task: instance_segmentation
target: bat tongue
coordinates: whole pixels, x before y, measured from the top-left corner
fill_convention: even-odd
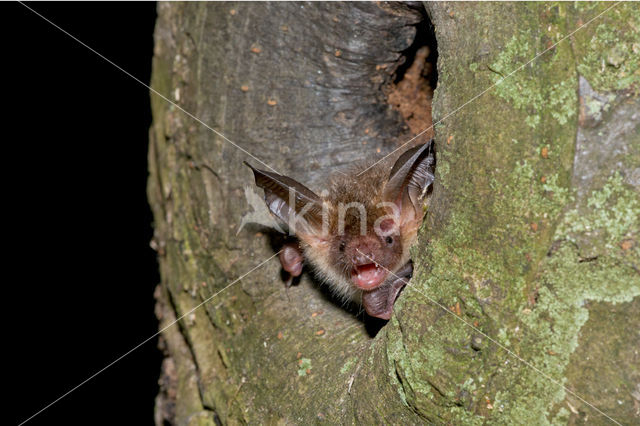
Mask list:
[[[351,276],[353,283],[359,288],[363,290],[371,290],[382,284],[386,276],[385,270],[383,268],[379,267],[373,263],[360,265],[354,265]]]

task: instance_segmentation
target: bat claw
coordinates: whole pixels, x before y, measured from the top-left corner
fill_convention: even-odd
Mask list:
[[[292,286],[294,278],[290,273],[287,279],[286,279],[284,283],[287,290]]]

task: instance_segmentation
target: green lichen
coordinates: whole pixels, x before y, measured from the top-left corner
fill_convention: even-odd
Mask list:
[[[503,287],[508,293],[500,303],[501,309],[516,312],[516,321],[503,323],[489,334],[523,358],[528,366],[503,352],[506,367],[500,373],[502,383],[510,383],[509,391],[488,392],[487,398],[493,402],[490,412],[492,421],[509,424],[515,419],[538,424],[559,423],[566,417],[566,412],[555,413],[553,419],[547,420],[555,403],[562,401],[565,395],[563,375],[571,354],[577,346],[579,333],[588,318],[587,301],[626,302],[640,294],[640,281],[632,267],[620,259],[620,240],[639,227],[640,207],[637,193],[627,188],[619,174],[614,174],[601,189],[592,192],[582,203],[591,212],[585,215],[578,207],[565,212],[565,206],[576,201],[576,196],[562,181],[560,174],[550,174],[542,182],[530,161],[518,161],[506,179],[499,180],[499,175],[490,181],[494,196],[491,213],[504,228],[487,230],[494,240],[484,243],[497,246],[510,240],[515,242],[508,250],[487,250],[482,256],[471,248],[481,236],[472,225],[476,209],[456,209],[450,220],[451,232],[429,246],[428,258],[453,259],[449,262],[436,264],[427,277],[419,276],[420,288],[409,287],[414,304],[432,305],[435,301],[446,306],[455,305],[458,296],[472,292],[474,298],[465,297],[465,312],[468,317],[489,313],[498,316],[491,304],[480,306],[477,300],[493,300]],[[439,321],[426,327],[424,332],[433,342],[428,345],[418,345],[411,336],[401,336],[407,346],[421,348],[408,353],[402,344],[395,345],[393,357],[406,376],[414,378],[410,384],[413,400],[422,398],[432,401],[436,396],[428,381],[414,380],[422,375],[429,377],[441,375],[443,371],[460,373],[460,377],[450,377],[451,382],[460,383],[458,390],[469,389],[469,371],[474,371],[477,383],[490,382],[491,378],[481,369],[473,370],[482,360],[465,358],[467,368],[461,368],[448,350],[454,342],[467,342],[473,331],[448,313]],[[526,286],[526,280],[518,266],[526,254],[538,250],[531,226],[532,222],[540,223],[538,232],[551,232],[552,240],[565,241],[549,256],[542,256],[541,275],[533,278],[534,288],[538,288],[535,306],[527,306],[519,295]],[[611,252],[594,261],[583,262],[570,238],[571,234],[582,230],[599,231],[599,235],[607,235]],[[472,423],[481,421],[460,406],[448,409],[448,419]],[[448,387],[445,396],[455,399]],[[554,230],[550,224],[560,221]]]
[[[298,373],[298,376],[306,376],[308,373],[312,368],[312,366],[311,359],[307,358],[302,358],[299,362],[298,366],[299,366],[297,373]]]
[[[574,196],[571,194],[569,189],[558,182],[559,178],[557,173],[545,178],[545,182],[542,186],[542,188],[553,200],[549,203],[544,205],[543,208],[548,208],[554,213],[559,211],[565,204],[574,200]]]
[[[535,54],[534,48],[530,45],[531,35],[530,31],[526,30],[512,37],[490,68],[494,72],[493,81],[496,86],[496,91],[499,96],[512,102],[516,108],[523,109],[529,106],[539,107],[543,103],[544,99],[535,79],[527,77],[528,67],[518,70],[521,66],[530,60]]]
[[[508,296],[520,297],[512,290],[523,288],[526,280],[522,277],[523,262],[527,254],[542,250],[536,247],[535,233],[531,229],[531,223],[540,222],[540,228],[558,214],[571,197],[567,188],[560,184],[558,174],[550,175],[544,183],[540,182],[536,172],[530,162],[525,160],[517,163],[507,178],[499,174],[491,177],[489,183],[494,199],[489,206],[486,229],[479,229],[472,224],[479,213],[473,203],[464,203],[461,209],[454,211],[449,219],[449,228],[453,231],[444,233],[444,237],[428,247],[428,257],[437,259],[452,258],[454,262],[435,266],[427,278],[423,287],[428,296],[450,306],[457,302],[456,294],[473,292],[475,299],[466,300],[466,310],[479,314],[483,311],[476,300],[487,300],[495,296],[496,287],[510,290]],[[495,249],[481,254],[474,247],[478,240]],[[490,227],[493,222],[501,223],[501,227]],[[422,257],[426,253],[415,253],[415,258]]]
[[[450,168],[449,163],[447,162],[443,159],[444,160],[439,160],[438,165],[438,167],[436,171],[438,178],[438,179],[443,186],[446,186],[447,178]]]
[[[527,383],[528,392],[520,393],[509,392],[511,399],[506,405],[503,413],[506,419],[520,418],[520,407],[536,408],[537,416],[547,416],[549,408],[554,404],[563,400],[565,396],[563,375],[571,354],[577,348],[579,332],[590,316],[584,302],[591,300],[617,302],[627,301],[640,294],[640,285],[636,277],[633,285],[635,272],[627,265],[623,265],[615,259],[606,259],[596,262],[581,263],[571,244],[565,244],[550,257],[544,268],[545,272],[539,283],[541,287],[538,293],[535,309],[522,309],[519,315],[520,323],[526,327],[527,332],[521,346],[529,348],[525,357],[538,371],[523,366],[521,372],[523,376],[522,383]],[[532,398],[539,391],[541,396]],[[522,395],[514,399],[512,395]]]
[[[597,99],[593,98],[586,98],[585,104],[588,109],[588,115],[593,115],[600,114],[601,110],[606,107],[610,105],[609,104],[605,104],[605,105]]]
[[[344,374],[352,369],[355,365],[358,359],[357,357],[351,357],[346,361],[340,370],[340,374]]]
[[[391,320],[393,324],[393,328],[387,328],[388,336],[388,343],[386,347],[386,352],[388,360],[401,360],[405,358],[406,354],[402,342],[402,336],[399,332],[398,321],[396,316],[393,316]],[[392,384],[397,390],[401,400],[402,400],[403,404],[407,405],[407,397],[402,384],[398,379],[395,366],[393,361],[387,362],[388,368],[388,376]]]
[[[566,425],[569,421],[571,413],[566,408],[562,407],[561,407],[556,414],[552,422],[553,425]]]
[[[528,115],[525,119],[525,123],[529,126],[533,128],[534,128],[540,123],[541,119],[539,115],[537,114],[531,114],[533,115]]]
[[[549,407],[564,399],[564,389],[556,384],[549,384],[550,380],[546,376],[554,378],[557,382],[564,383],[563,375],[570,356],[577,347],[579,332],[590,315],[585,303],[589,301],[602,301],[614,303],[627,302],[640,295],[640,280],[632,266],[620,257],[620,249],[610,246],[611,252],[602,253],[598,258],[584,263],[569,236],[578,230],[601,231],[599,235],[607,235],[608,241],[615,241],[639,226],[640,208],[638,194],[624,187],[621,178],[615,174],[602,189],[592,192],[585,204],[593,209],[591,215],[579,216],[579,208],[566,213],[554,236],[555,241],[565,241],[548,257],[543,267],[544,272],[538,281],[539,289],[534,309],[522,309],[519,314],[520,324],[524,325],[527,331],[521,347],[530,347],[527,358],[544,376],[530,369],[523,370],[531,389],[548,393],[543,400],[544,405],[539,407],[538,414],[547,416]],[[533,402],[529,397],[510,401],[503,411],[505,418],[519,418],[518,404],[530,407]],[[555,416],[556,421],[564,417]]]
[[[564,205],[572,199],[567,187],[559,183],[561,177],[556,173],[545,177],[545,183],[541,182],[539,174],[527,159],[515,164],[506,182],[495,175],[490,181],[490,186],[495,193],[495,201],[491,206],[493,217],[505,219],[499,221],[504,225],[492,231],[499,239],[498,244],[509,244],[514,247],[506,253],[502,254],[507,265],[515,265],[522,264],[522,260],[528,256],[535,255],[546,248],[538,246],[538,240],[534,237],[540,232],[549,232],[551,224],[560,213]],[[505,251],[502,247],[497,253]],[[522,270],[517,271],[511,268],[515,272],[526,272]],[[519,279],[516,273],[514,280]]]
[[[510,342],[508,338],[507,330],[504,328],[500,328],[497,335],[497,340],[502,344],[505,346],[510,346]]]
[[[537,127],[542,119],[540,114],[544,110],[548,110],[553,118],[561,125],[566,124],[570,118],[575,117],[576,88],[573,81],[544,81],[533,77],[543,58],[537,58],[529,64],[544,48],[535,46],[530,43],[532,36],[530,30],[525,30],[512,37],[490,68],[494,72],[492,79],[495,85],[496,94],[503,99],[511,103],[518,109],[525,111],[529,114],[525,119],[526,124],[533,128]],[[551,51],[544,55],[553,55]],[[555,55],[551,61],[555,60]]]
[[[624,185],[622,176],[616,172],[607,181],[601,190],[593,192],[586,202],[586,208],[577,208],[568,212],[564,221],[558,229],[559,236],[578,244],[578,237],[587,234],[598,233],[598,238],[607,250],[612,250],[616,249],[627,232],[632,229],[638,229],[638,219],[640,215],[640,204],[637,193],[628,189]]]
[[[504,48],[489,61],[491,73],[471,75],[471,81],[489,76],[495,84],[495,95],[479,114],[467,114],[463,120],[435,132],[445,142],[454,128],[461,129],[452,146],[444,146],[438,159],[437,182],[445,188],[446,213],[434,202],[433,231],[412,252],[417,272],[396,305],[399,318],[390,324],[388,374],[409,406],[452,424],[544,424],[565,422],[570,413],[554,405],[565,397],[566,369],[588,315],[587,304],[593,300],[616,302],[629,300],[637,294],[637,274],[621,256],[620,239],[613,241],[611,252],[596,259],[584,259],[562,228],[575,221],[570,209],[584,199],[570,188],[574,155],[578,76],[570,38],[509,76],[514,71],[575,28],[570,4],[518,8],[544,25],[499,34]],[[623,212],[636,209],[628,191],[603,197],[608,188],[601,188],[583,200],[585,209]],[[518,359],[486,338],[472,349],[476,319],[478,328],[517,355]],[[444,72],[442,81],[447,90],[469,91],[457,79]],[[626,213],[608,213],[611,227],[625,228]],[[486,68],[476,65],[474,56],[456,68],[471,74]],[[597,215],[579,209],[590,226],[601,226]],[[494,111],[504,112],[506,120],[496,113],[490,127],[485,124]],[[455,105],[455,99],[446,98],[438,105]]]
[[[575,104],[576,96],[576,87],[573,82],[561,81],[561,82],[552,86],[546,90],[545,98],[548,100],[548,108],[553,118],[557,120],[559,124],[563,125],[567,123],[569,119],[575,115],[576,108]]]
[[[483,417],[474,415],[460,407],[449,407],[450,418],[451,424],[460,424],[474,426],[479,426],[485,424]]]
[[[637,4],[623,2],[604,14],[597,24],[594,21],[593,28],[585,28],[582,34],[578,34],[578,72],[584,76],[591,84],[595,90],[602,91],[622,90],[640,84],[640,11]],[[598,9],[603,12],[606,6],[601,5]],[[593,15],[597,11],[591,11],[588,16]]]

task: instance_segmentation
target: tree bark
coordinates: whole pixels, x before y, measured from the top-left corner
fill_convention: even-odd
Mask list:
[[[161,329],[186,313],[190,313],[161,334],[165,356],[155,421],[178,424],[301,423],[326,421],[334,423],[607,423],[604,413],[622,423],[637,423],[640,413],[640,250],[638,242],[640,207],[640,63],[640,10],[636,4],[618,4],[567,39],[561,38],[614,4],[432,3],[422,4],[344,3],[159,3],[152,86],[177,105],[225,135],[233,144],[159,97],[152,97],[154,123],[151,129],[149,199],[153,209],[162,280],[157,293]],[[389,152],[417,132],[406,116],[390,106],[389,95],[395,74],[414,41],[417,27],[429,25],[434,24],[438,45],[438,83],[433,104],[437,153],[436,179],[427,218],[412,253],[416,273],[396,304],[393,317],[373,339],[356,313],[342,307],[305,274],[299,285],[285,290],[275,258],[237,282],[239,278],[278,251],[278,236],[258,227],[246,226],[236,235],[243,216],[251,210],[243,194],[252,183],[250,170],[241,166],[242,161],[262,162],[318,190],[331,170],[377,152]]]

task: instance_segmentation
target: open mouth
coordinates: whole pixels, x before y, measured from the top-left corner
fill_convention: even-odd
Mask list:
[[[359,288],[363,290],[371,290],[383,283],[386,277],[386,270],[377,264],[375,263],[367,263],[369,264],[356,265],[355,264],[351,272],[351,278],[354,284]]]

